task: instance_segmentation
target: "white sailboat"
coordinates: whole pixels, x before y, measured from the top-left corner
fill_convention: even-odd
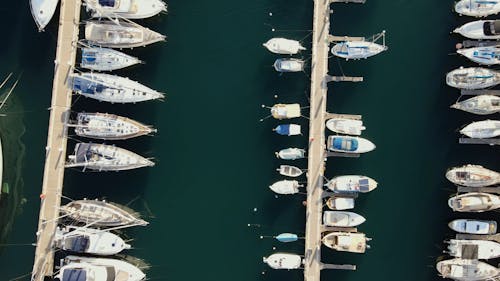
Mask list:
[[[500,112],[500,97],[492,95],[479,95],[460,102],[458,102],[450,106],[450,107],[471,113],[479,115],[485,115],[492,114]]]
[[[299,168],[294,166],[286,165],[280,165],[280,166],[277,170],[280,174],[285,176],[292,177],[298,177],[303,174],[303,171]]]
[[[283,149],[278,152],[276,152],[276,156],[281,159],[286,160],[294,160],[304,158],[305,156],[306,151],[304,149],[294,148],[286,148],[288,149]]]
[[[458,219],[451,221],[448,225],[451,229],[455,231],[460,233],[475,234],[482,235],[491,234],[495,234],[497,231],[497,225],[496,221],[475,220],[473,219]]]
[[[322,239],[322,243],[327,247],[339,251],[357,253],[364,253],[368,248],[369,250],[369,245],[367,245],[367,241],[369,241],[372,239],[365,237],[367,236],[363,233],[339,232],[333,232],[326,234]]]
[[[148,18],[167,11],[165,3],[160,0],[85,0],[87,10],[91,10],[91,16],[99,18],[110,17],[116,17],[132,19],[141,19]]]
[[[370,141],[364,138],[348,136],[342,136],[329,136],[327,142],[327,146],[328,150],[335,152],[350,153],[364,153],[369,152],[375,149],[375,145]]]
[[[463,212],[482,212],[494,210],[500,208],[500,197],[497,195],[479,192],[470,192],[463,194],[454,196],[449,199],[448,202],[449,207],[454,211]]]
[[[302,259],[299,255],[287,253],[275,253],[271,255],[263,258],[263,262],[269,265],[271,268],[276,269],[284,269],[288,270],[293,269],[297,269],[301,267],[302,263]]]
[[[455,12],[461,15],[476,17],[484,17],[496,14],[500,12],[500,2],[496,0],[459,0],[455,5]]]
[[[365,59],[376,55],[382,52],[387,50],[388,48],[387,46],[378,44],[373,42],[365,41],[349,41],[343,42],[337,44],[332,47],[331,52],[333,55],[341,58],[358,60],[361,59]]]
[[[492,241],[482,240],[466,240],[450,239],[448,242],[449,244],[447,248],[449,255],[459,258],[470,259],[492,259],[500,257],[500,244],[496,242]]]
[[[475,260],[455,258],[450,260],[444,260],[437,263],[436,267],[439,273],[445,278],[450,278],[459,281],[474,281],[485,280],[497,276],[500,272],[497,268],[490,265],[486,263]]]
[[[493,65],[500,64],[500,46],[487,46],[459,49],[458,48],[457,53],[462,55],[474,62],[485,65]]]
[[[137,64],[141,63],[141,60],[135,57],[130,56],[122,52],[107,48],[95,47],[86,47],[82,49],[82,55],[80,67],[88,69],[98,71],[111,71],[128,67]]]
[[[459,167],[454,167],[446,172],[446,178],[453,183],[459,185],[474,187],[481,187],[499,184],[500,182],[500,173],[490,170],[478,165],[469,164]]]
[[[284,194],[282,195],[291,194],[295,194],[299,192],[299,188],[303,186],[304,185],[299,184],[299,182],[295,180],[282,180],[277,182],[276,182],[271,185],[270,188],[272,191],[278,194]]]
[[[299,72],[304,70],[304,67],[305,63],[303,60],[291,58],[289,59],[280,58],[275,61],[273,65],[276,71],[281,72]]]
[[[471,67],[465,68],[461,67],[450,72],[446,76],[446,82],[449,86],[461,89],[469,89],[471,90],[488,88],[500,84],[500,75],[497,71],[490,69],[479,67]]]
[[[278,54],[287,54],[291,55],[296,54],[300,51],[303,50],[307,50],[300,43],[299,41],[282,38],[272,38],[262,45],[265,47],[271,52]]]
[[[377,188],[378,183],[371,178],[365,176],[355,175],[345,175],[343,176],[339,176],[335,177],[326,183],[325,186],[329,189],[334,192],[353,192],[366,193],[371,191]]]
[[[39,31],[43,31],[54,15],[58,4],[60,0],[30,0],[30,8],[31,12]]]
[[[452,32],[458,33],[465,37],[478,40],[485,39],[500,39],[500,20],[479,20],[477,21],[469,22],[457,28]]]
[[[486,138],[492,138],[500,136],[500,121],[494,120],[485,120],[471,123],[459,131],[463,134],[471,138],[483,139]]]
[[[326,127],[330,130],[334,132],[342,134],[355,135],[359,136],[366,128],[361,120],[356,120],[340,118],[331,118],[333,119],[329,119],[326,123]]]
[[[279,120],[286,119],[296,118],[301,116],[301,111],[300,104],[275,104],[271,109],[271,114],[274,118]]]
[[[336,211],[324,211],[323,216],[323,223],[325,226],[340,227],[355,227],[365,222],[367,220],[362,216],[354,212]]]
[[[77,253],[97,255],[115,255],[126,249],[130,249],[130,245],[126,243],[117,235],[107,231],[83,227],[67,227],[62,229],[58,228],[55,235],[54,242],[56,247],[63,250]]]
[[[67,256],[62,263],[64,264],[60,269],[58,273],[55,277],[61,281],[140,281],[145,280],[146,276],[139,268],[127,262],[118,259],[100,258],[73,256]]]

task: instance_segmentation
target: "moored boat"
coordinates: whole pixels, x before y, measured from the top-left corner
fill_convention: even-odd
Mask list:
[[[294,166],[286,165],[281,165],[279,166],[281,167],[276,170],[282,175],[290,177],[297,177],[303,174],[303,171],[299,168]]]
[[[500,75],[497,71],[485,68],[479,67],[471,67],[465,68],[461,67],[449,72],[446,76],[446,82],[449,86],[461,89],[472,89],[470,90],[488,88],[500,84]]]
[[[500,97],[492,95],[479,95],[474,97],[473,97],[463,101],[455,103],[456,104],[451,105],[451,108],[462,110],[467,112],[479,115],[485,115],[492,114],[500,112]]]
[[[344,197],[332,196],[326,200],[326,206],[331,210],[344,210],[353,209],[355,204],[355,202],[354,198],[350,197]]]
[[[459,281],[474,281],[485,280],[496,276],[500,273],[498,269],[486,263],[475,260],[455,258],[456,259],[444,260],[437,263],[436,267],[439,273],[445,278],[450,278]]]
[[[301,187],[304,185],[299,184],[299,182],[295,180],[282,180],[277,182],[276,182],[271,185],[270,188],[272,191],[278,194],[284,194],[282,195],[289,194],[295,194],[299,192],[299,187]]]
[[[358,137],[344,136],[328,136],[328,150],[335,152],[350,153],[364,153],[369,152],[375,149],[375,145],[370,141],[366,139]]]
[[[30,0],[30,8],[31,12],[39,31],[43,31],[54,15],[58,4],[60,0]]]
[[[286,119],[296,118],[301,116],[301,109],[299,104],[275,104],[271,109],[271,114],[274,118],[279,120]]]
[[[448,202],[449,207],[454,211],[463,212],[482,212],[494,210],[500,208],[500,197],[497,195],[479,192],[470,192],[463,194],[454,196],[449,199]]]
[[[492,241],[480,240],[466,240],[450,239],[448,242],[448,254],[455,257],[459,258],[468,259],[492,259],[500,257],[500,244],[496,242]]]
[[[361,120],[356,120],[340,118],[331,118],[333,119],[329,119],[326,123],[326,127],[330,130],[334,132],[342,134],[355,135],[361,135],[362,131],[366,129],[366,128]]]
[[[363,233],[339,232],[331,232],[322,237],[322,243],[327,247],[339,251],[357,253],[364,253],[369,246],[366,242],[372,239],[365,237],[367,236]]]
[[[359,225],[365,222],[367,220],[362,216],[354,212],[334,211],[324,211],[323,216],[323,223],[325,226],[340,227],[354,227]]]
[[[282,135],[288,136],[301,135],[301,126],[297,124],[282,124],[273,129],[277,134]]]
[[[82,55],[80,67],[88,69],[98,71],[111,71],[128,67],[142,62],[137,58],[115,50],[107,48],[95,47],[86,47],[82,49]]]
[[[63,229],[57,228],[54,241],[56,247],[62,250],[78,253],[97,255],[114,255],[119,253],[125,249],[130,249],[131,246],[123,241],[119,236],[110,232],[86,227],[67,227]]]
[[[306,151],[304,149],[294,148],[286,148],[288,149],[283,149],[278,152],[276,152],[276,156],[281,159],[288,160],[294,160],[304,158],[305,156]]]
[[[500,2],[495,0],[461,0],[456,3],[454,7],[457,14],[475,17],[484,17],[496,14],[500,12]]]
[[[335,177],[326,183],[325,186],[329,189],[334,192],[354,192],[365,193],[369,192],[373,190],[377,187],[378,183],[371,178],[365,176],[357,175],[346,175],[340,176]]]
[[[167,11],[165,3],[160,0],[85,0],[87,10],[91,10],[91,16],[100,18],[111,17],[115,17],[133,19],[141,19],[148,18]]]
[[[500,63],[500,46],[499,45],[495,46],[486,46],[469,48],[459,49],[458,48],[457,53],[462,55],[474,62],[485,65],[495,65]]]
[[[446,172],[446,178],[450,181],[455,184],[466,186],[475,187],[481,187],[493,185],[500,183],[500,173],[485,168],[479,165],[473,165],[470,164],[459,167],[452,168]]]
[[[280,58],[275,61],[273,65],[276,71],[281,72],[299,72],[304,70],[304,66],[305,62],[303,60],[291,58],[289,59]]]
[[[287,270],[300,268],[302,264],[302,259],[299,255],[287,253],[275,253],[271,255],[263,258],[263,262],[268,264],[271,268],[276,269],[287,269]]]
[[[296,54],[300,51],[303,50],[307,50],[300,43],[299,41],[282,38],[272,38],[262,45],[265,47],[271,52],[278,54],[290,54],[288,55]]]
[[[452,32],[458,33],[465,37],[472,39],[500,39],[500,20],[479,20],[477,21],[469,22],[457,28]]]
[[[471,123],[460,130],[460,134],[461,133],[471,138],[483,139],[484,138],[492,138],[500,136],[500,121],[496,120],[484,120],[480,121]]]
[[[491,234],[495,234],[497,231],[497,225],[496,221],[475,220],[473,219],[458,219],[451,221],[448,225],[451,229],[455,231],[460,233],[475,234],[482,235]]]
[[[347,59],[365,59],[371,57],[380,53],[387,50],[388,48],[387,46],[368,41],[347,41],[336,44],[332,47],[331,52],[334,56]]]

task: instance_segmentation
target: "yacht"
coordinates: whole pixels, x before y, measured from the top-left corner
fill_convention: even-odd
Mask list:
[[[495,65],[500,63],[500,45],[494,46],[483,46],[470,48],[460,49],[457,50],[457,53],[464,56],[470,60],[479,64],[486,65]]]
[[[378,54],[388,49],[388,47],[383,45],[378,44],[373,42],[365,41],[349,41],[343,42],[337,44],[332,47],[331,52],[333,55],[341,58],[345,58],[346,60],[351,59],[365,59]]]
[[[133,19],[141,19],[148,18],[167,11],[165,3],[160,0],[85,0],[86,8],[91,11],[91,16],[97,18],[113,17]]]
[[[481,139],[486,138],[492,138],[500,136],[500,121],[494,120],[485,120],[471,123],[459,131],[463,134],[471,138]]]
[[[326,127],[330,130],[334,132],[342,134],[355,135],[359,136],[366,128],[361,120],[356,120],[340,118],[331,118],[333,119],[329,119],[326,123]]]
[[[121,140],[150,134],[157,131],[149,126],[148,126],[134,120],[124,117],[116,115],[104,113],[86,113],[82,112],[77,114],[76,123],[75,125],[68,125],[75,127],[75,133],[79,136],[98,139],[109,140]]]
[[[464,240],[450,239],[448,242],[448,254],[454,257],[466,259],[494,259],[500,257],[500,244],[496,242],[492,241],[480,240]]]
[[[500,39],[500,20],[479,20],[477,21],[469,22],[457,28],[452,32],[458,33],[465,37],[478,40],[485,39],[490,39],[494,40],[496,39]]]
[[[475,17],[485,17],[496,14],[500,12],[500,2],[495,0],[459,0],[455,5],[455,10],[457,14]]]
[[[73,201],[61,207],[61,212],[63,213],[71,219],[88,225],[91,224],[96,227],[106,227],[129,226],[134,226],[139,225],[144,226],[149,223],[141,219],[139,214],[123,206],[117,204],[104,201],[83,199],[84,200],[79,200]]]
[[[291,58],[289,59],[280,58],[275,61],[273,65],[276,71],[281,72],[300,72],[304,70],[304,66],[305,62],[303,60]]]
[[[465,68],[461,67],[450,72],[446,76],[446,82],[449,86],[461,89],[468,89],[472,90],[477,89],[482,89],[492,87],[500,83],[500,75],[497,71],[485,68],[477,67],[473,67]]]
[[[145,167],[151,167],[155,165],[152,161],[127,150],[111,145],[88,143],[77,143],[74,150],[74,154],[69,156],[69,160],[66,166],[67,168],[76,167],[98,171],[117,171],[128,170]]]
[[[282,180],[277,182],[276,182],[270,186],[270,189],[274,192],[278,194],[284,194],[282,195],[289,194],[295,194],[299,192],[299,188],[303,186],[304,185],[299,184],[299,182],[295,180]]]
[[[365,222],[366,220],[364,217],[356,213],[351,212],[339,211],[324,211],[323,216],[323,223],[325,226],[338,227],[355,227]]]
[[[85,38],[90,44],[103,47],[116,48],[132,48],[145,46],[156,42],[165,41],[165,36],[134,23],[122,21],[117,22],[113,21],[106,21],[87,21],[85,28]]]
[[[56,230],[54,242],[56,247],[62,250],[67,251],[84,254],[101,255],[105,256],[108,255],[116,255],[125,249],[129,249],[132,247],[123,241],[119,236],[107,231],[83,227],[67,227],[63,229],[59,228]]]
[[[63,264],[55,278],[61,281],[140,281],[145,280],[146,276],[139,268],[127,262],[118,259],[100,258],[73,256],[68,256],[60,262]]]
[[[497,276],[500,272],[497,268],[490,265],[486,263],[475,260],[455,258],[450,260],[445,260],[438,262],[436,268],[443,278],[448,278],[453,279],[459,281],[474,281],[485,280]]]
[[[331,196],[326,202],[326,206],[331,210],[344,210],[353,209],[355,204],[355,202],[354,198],[350,197],[345,197]]]
[[[299,51],[303,50],[307,50],[300,43],[299,41],[282,38],[272,38],[262,45],[267,48],[270,52],[278,54],[286,54],[290,55],[297,54]]]
[[[337,232],[331,232],[322,237],[322,243],[327,247],[339,251],[357,253],[364,253],[369,246],[366,242],[372,240],[366,237],[364,233]]]
[[[454,211],[463,212],[482,212],[494,210],[500,208],[500,196],[486,193],[476,192],[471,192],[463,194],[454,196],[449,199],[448,202],[449,207]]]
[[[164,94],[149,88],[135,81],[123,77],[101,73],[76,73],[72,75],[71,87],[73,91],[86,97],[102,101],[113,103],[134,103],[164,98]]]
[[[30,0],[30,8],[31,12],[39,31],[43,31],[53,17],[57,7],[59,0]]]
[[[366,139],[358,137],[344,136],[328,136],[328,150],[335,152],[350,153],[364,153],[369,152],[375,149],[375,145],[370,141]]]
[[[500,97],[492,95],[479,95],[474,97],[473,97],[463,101],[455,103],[456,104],[451,105],[451,108],[462,110],[471,113],[479,115],[485,115],[492,114],[500,112]]]
[[[286,148],[288,149],[283,149],[278,152],[276,152],[276,156],[281,159],[286,160],[293,160],[305,158],[305,153],[307,152],[303,149],[295,148]]]
[[[475,234],[481,235],[492,234],[496,234],[497,230],[497,225],[496,221],[475,220],[473,219],[458,219],[451,221],[448,225],[451,229],[455,231],[460,233]]]
[[[274,118],[279,120],[286,119],[296,118],[301,116],[301,109],[299,104],[275,104],[271,109],[271,114]]]
[[[294,166],[286,165],[281,165],[279,166],[281,167],[276,170],[282,175],[290,177],[298,177],[302,175],[303,173],[303,171],[299,168]]]
[[[267,257],[263,257],[263,262],[268,264],[271,268],[276,269],[287,269],[287,270],[300,268],[302,264],[302,260],[301,256],[295,254],[285,253],[275,253]]]
[[[472,187],[481,187],[499,184],[500,182],[500,173],[485,168],[479,165],[473,165],[470,164],[459,167],[455,167],[448,170],[446,174],[446,178],[454,184]]]
[[[95,47],[86,47],[82,49],[82,55],[80,67],[96,71],[111,71],[120,69],[128,67],[136,64],[143,63],[138,58],[130,56],[122,52],[107,48]]]
[[[301,135],[301,126],[296,124],[283,124],[278,126],[272,130],[278,133],[276,134],[288,136]]]
[[[334,192],[346,192],[365,193],[369,192],[373,190],[377,187],[378,183],[371,178],[365,176],[355,175],[345,175],[343,176],[338,176],[332,179],[325,184],[327,188]]]

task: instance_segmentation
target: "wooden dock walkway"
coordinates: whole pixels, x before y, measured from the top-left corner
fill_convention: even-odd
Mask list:
[[[494,241],[500,243],[500,235],[499,233],[490,235],[482,235],[472,234],[468,234],[458,233],[460,234],[456,234],[456,239],[461,240],[485,240]]]
[[[53,238],[57,225],[59,214],[63,184],[67,141],[67,129],[65,125],[68,121],[71,106],[72,92],[67,85],[68,76],[72,73],[76,58],[80,16],[81,0],[62,0],[61,4],[57,46],[55,64],[52,98],[46,150],[46,155],[41,200],[37,238],[37,243],[31,281],[43,281],[46,276],[53,276],[54,258]]]
[[[462,89],[461,91],[461,95],[465,96],[474,95],[491,95],[500,96],[500,90],[470,90]]]
[[[462,144],[485,144],[493,146],[494,145],[500,145],[500,138],[479,139],[465,137],[461,137],[463,138],[459,138],[459,143]]]
[[[477,192],[482,192],[496,194],[500,194],[500,186],[494,187],[471,187],[459,186],[457,187],[457,191],[458,193]]]

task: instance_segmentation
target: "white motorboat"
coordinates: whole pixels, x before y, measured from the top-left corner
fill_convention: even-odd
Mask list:
[[[474,97],[473,97],[463,101],[455,103],[456,104],[451,105],[451,108],[462,110],[467,112],[479,115],[485,115],[492,114],[500,112],[500,97],[492,95],[479,95]]]
[[[74,126],[75,133],[79,136],[98,139],[109,140],[121,140],[150,134],[157,131],[149,126],[148,126],[134,120],[124,117],[116,115],[104,113],[78,113],[77,116],[75,125],[67,125],[70,126]]]
[[[378,54],[388,49],[388,47],[383,45],[368,41],[349,41],[343,42],[337,44],[332,47],[331,52],[333,55],[341,58],[345,58],[346,60],[351,59],[365,59]]]
[[[114,255],[119,253],[125,249],[130,249],[131,246],[123,241],[119,236],[107,231],[83,227],[67,227],[63,229],[57,228],[54,241],[56,247],[63,250],[78,253],[97,255]]]
[[[463,212],[482,212],[494,210],[500,208],[500,196],[486,193],[476,192],[471,192],[463,194],[454,196],[449,199],[448,202],[449,207],[454,211]]]
[[[85,28],[85,39],[91,43],[89,44],[112,48],[132,48],[144,46],[161,41],[165,41],[165,36],[139,25],[135,23],[120,21],[117,23],[113,21],[87,21]]]
[[[474,260],[455,258],[450,260],[445,260],[438,262],[436,267],[438,271],[444,278],[448,278],[453,279],[459,281],[474,281],[485,280],[497,276],[500,272],[497,268],[490,265],[486,263]]]
[[[479,67],[473,67],[465,68],[461,67],[449,72],[446,76],[446,82],[449,86],[461,89],[469,89],[471,90],[488,88],[500,84],[500,75],[497,71],[485,68]]]
[[[281,167],[276,170],[282,175],[290,177],[298,177],[302,175],[303,173],[303,171],[299,168],[294,166],[286,165],[281,165],[279,166]]]
[[[493,65],[500,64],[500,46],[490,46],[476,47],[470,48],[458,49],[457,52],[462,55],[474,62],[485,65]]]
[[[299,188],[303,186],[304,185],[299,184],[299,182],[295,180],[282,180],[277,182],[276,182],[270,186],[270,189],[274,192],[278,194],[284,194],[282,195],[289,194],[295,194],[299,192]]]
[[[30,0],[30,8],[31,12],[39,31],[43,31],[52,18],[56,10],[59,0]]]
[[[300,51],[303,50],[307,50],[300,43],[299,41],[282,38],[272,38],[262,45],[265,47],[271,52],[278,54],[287,54],[291,55],[296,54]]]
[[[458,33],[465,37],[472,39],[500,39],[500,20],[479,20],[477,21],[469,22],[457,28],[452,32]]]
[[[273,129],[277,134],[287,136],[301,135],[301,126],[297,124],[282,124]]]
[[[455,5],[455,12],[461,15],[471,16],[476,17],[484,17],[496,14],[500,12],[500,2],[496,0],[459,0]]]
[[[73,91],[86,97],[95,99],[100,101],[104,101],[112,103],[133,103],[165,98],[164,94],[143,85],[135,81],[119,76],[101,73],[76,73],[72,75],[71,87]]]
[[[331,196],[326,202],[326,206],[331,210],[344,210],[353,209],[355,204],[355,202],[354,198],[350,197],[345,197]]]
[[[340,227],[354,227],[359,225],[365,222],[367,220],[362,216],[354,212],[334,211],[324,211],[323,216],[323,223],[325,226]]]
[[[141,63],[141,60],[135,57],[130,56],[122,52],[107,48],[95,47],[86,47],[82,49],[82,55],[80,67],[88,69],[98,71],[111,71],[128,67],[137,64]]]
[[[326,123],[326,127],[330,130],[334,132],[342,134],[355,135],[361,135],[362,131],[366,129],[366,128],[361,120],[356,120],[340,118],[331,118],[333,119],[329,119]]]
[[[283,149],[278,152],[276,152],[276,156],[281,159],[288,160],[294,160],[304,158],[305,156],[306,151],[304,149],[294,148],[286,148],[288,149]]]
[[[299,72],[304,70],[304,67],[305,63],[303,60],[291,58],[289,59],[280,58],[275,61],[273,65],[276,71],[281,72]]]
[[[448,250],[448,254],[454,257],[466,259],[494,259],[500,257],[500,244],[496,242],[492,241],[480,240],[464,240],[450,239],[448,242],[449,244],[447,248]]]
[[[141,19],[148,18],[167,11],[165,3],[160,0],[85,0],[87,10],[91,12],[91,16],[100,18],[111,17],[115,17],[133,19]]]
[[[369,192],[373,190],[377,187],[378,183],[371,178],[365,176],[355,175],[346,175],[340,176],[335,177],[326,183],[325,186],[329,189],[334,192],[354,192],[365,193]]]
[[[483,139],[484,138],[492,138],[500,136],[500,121],[494,120],[485,120],[471,123],[459,131],[463,134],[471,138]]]
[[[339,232],[332,232],[325,235],[322,239],[322,243],[327,247],[339,251],[357,253],[364,253],[368,247],[369,250],[369,245],[367,245],[367,241],[369,241],[372,239],[366,237],[364,233]]]
[[[475,220],[473,219],[458,219],[451,221],[448,225],[451,229],[455,231],[460,233],[475,234],[483,235],[488,234],[495,234],[497,231],[497,225],[496,221]]]
[[[263,262],[268,264],[271,268],[276,269],[287,269],[287,270],[300,268],[302,264],[302,259],[299,255],[287,253],[275,253],[267,257],[263,257]]]
[[[499,184],[500,182],[500,173],[485,168],[479,165],[473,165],[469,164],[459,167],[455,167],[448,170],[446,174],[446,178],[453,183],[459,185],[474,187],[481,187]]]
[[[301,111],[300,104],[275,104],[271,109],[271,114],[274,118],[279,120],[286,119],[296,118],[301,116]]]
[[[335,152],[350,153],[364,153],[369,152],[375,149],[375,145],[370,141],[366,139],[358,137],[344,136],[328,136],[328,150]]]
[[[66,165],[67,168],[76,167],[98,171],[118,171],[135,169],[145,167],[151,167],[155,165],[152,161],[130,151],[111,145],[88,143],[77,143],[74,150],[74,154],[68,157],[69,161]]]
[[[123,206],[117,204],[104,201],[83,199],[84,200],[79,200],[73,201],[61,207],[61,212],[68,216],[71,219],[79,222],[98,227],[134,226],[139,225],[143,226],[149,223],[141,219],[139,214]]]
[[[62,262],[63,264],[55,278],[61,281],[140,281],[145,280],[146,276],[139,268],[127,262],[118,259],[100,258],[73,256],[67,256]]]

